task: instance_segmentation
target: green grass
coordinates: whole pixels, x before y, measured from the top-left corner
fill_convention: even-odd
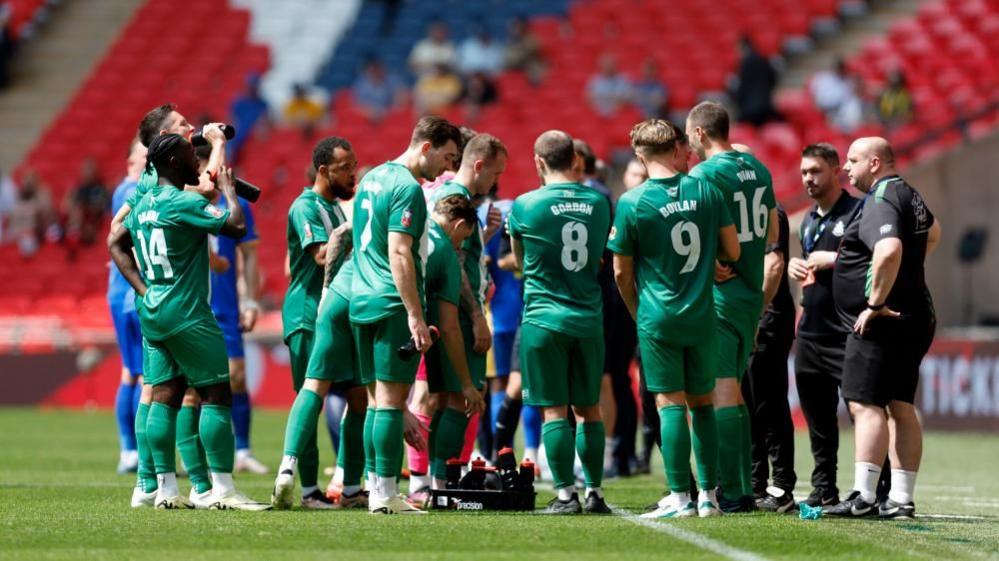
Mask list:
[[[916,497],[920,514],[974,515],[983,519],[920,518],[913,522],[823,520],[812,522],[785,515],[756,514],[652,523],[662,528],[642,526],[624,517],[545,517],[526,514],[436,513],[420,518],[389,517],[375,518],[363,512],[267,512],[263,513],[131,510],[128,505],[133,478],[113,474],[118,447],[111,413],[0,409],[0,559],[293,559],[297,561],[312,559],[492,559],[601,560],[627,557],[631,561],[672,558],[688,561],[726,558],[722,553],[768,559],[999,559],[999,435],[929,434]],[[606,485],[609,501],[634,513],[661,494],[662,473],[614,481]],[[254,439],[257,455],[273,466],[279,457],[284,413],[257,411],[254,420]],[[239,476],[239,486],[250,495],[261,500],[269,496],[271,477]],[[843,437],[841,484],[848,488],[853,472],[849,434]],[[811,467],[805,438],[798,436],[799,475],[806,479]],[[551,496],[542,491],[539,504]],[[703,544],[707,537],[716,548]]]

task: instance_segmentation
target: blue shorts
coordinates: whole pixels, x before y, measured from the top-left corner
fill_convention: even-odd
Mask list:
[[[109,303],[116,336],[123,364],[133,377],[143,375],[143,342],[139,317],[134,309],[128,312],[122,312],[122,302],[111,300]]]
[[[493,350],[495,373],[496,377],[508,377],[511,371],[511,365],[514,354],[514,343],[517,332],[516,330],[510,332],[494,333],[493,338]]]
[[[216,314],[216,318],[222,331],[225,343],[227,358],[245,358],[244,347],[242,332],[240,328],[238,315],[225,313],[227,314]]]

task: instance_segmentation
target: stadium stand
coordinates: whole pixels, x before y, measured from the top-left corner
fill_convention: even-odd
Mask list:
[[[35,23],[44,17],[46,10],[49,5],[57,3],[50,0],[8,0],[4,3],[9,6],[10,11],[9,24],[15,35],[19,37],[29,34]]]
[[[603,53],[615,54],[622,72],[635,79],[648,52],[656,61],[669,92],[670,110],[682,112],[702,98],[724,90],[738,62],[737,44],[745,29],[760,52],[770,56],[808,35],[816,26],[834,19],[847,2],[836,0],[719,0],[710,11],[694,0],[680,0],[666,4],[649,0],[523,0],[444,3],[305,0],[276,4],[262,0],[151,0],[140,10],[61,115],[56,118],[19,169],[36,168],[58,200],[71,186],[83,157],[96,156],[109,183],[121,173],[124,149],[142,112],[169,98],[195,121],[204,114],[223,119],[250,72],[264,73],[263,91],[274,111],[296,82],[312,82],[330,92],[330,122],[309,138],[297,130],[276,128],[263,137],[250,139],[241,152],[239,174],[265,187],[266,197],[255,209],[262,240],[260,254],[269,303],[279,303],[286,285],[283,274],[286,210],[305,182],[305,168],[315,138],[333,133],[353,140],[362,166],[392,158],[405,143],[416,115],[408,107],[398,109],[376,125],[368,120],[353,101],[349,89],[367,58],[376,57],[396,73],[406,73],[408,54],[432,21],[444,21],[457,43],[478,23],[502,41],[513,18],[527,16],[531,32],[539,38],[549,69],[540,85],[532,85],[522,73],[508,70],[496,77],[500,102],[485,107],[471,125],[504,138],[512,157],[501,183],[501,196],[511,197],[536,185],[530,149],[537,131],[557,127],[588,140],[600,156],[627,145],[627,130],[641,115],[629,107],[608,118],[596,117],[583,98],[586,84]],[[916,18],[898,22],[888,35],[869,42],[848,63],[865,82],[877,85],[896,67],[904,69],[917,109],[914,121],[889,133],[896,146],[920,145],[907,158],[926,158],[959,142],[963,135],[952,123],[963,118],[968,134],[979,135],[996,128],[999,78],[999,0],[941,0],[927,3]],[[849,138],[829,127],[804,90],[781,95],[777,104],[787,120],[758,127],[734,125],[732,139],[751,145],[774,172],[779,197],[794,211],[798,205],[797,160],[802,143],[831,139],[843,150]],[[18,288],[0,296],[0,313],[63,307],[83,318],[105,288],[104,247],[85,248],[71,283],[60,268],[45,263],[63,261],[62,250],[48,246],[25,267],[32,273],[0,278]],[[65,286],[57,301],[40,304],[32,300],[46,286]],[[163,38],[155,30],[181,12],[187,22]],[[198,49],[197,64],[169,64],[175,52]],[[137,55],[154,47],[167,55],[146,62]],[[445,115],[465,122],[465,110],[454,106]],[[852,134],[884,133],[880,126],[866,126]],[[2,246],[0,258],[18,259],[11,246]],[[747,14],[739,26],[731,26],[731,13]],[[211,28],[207,44],[197,40]],[[865,64],[875,54],[881,65]],[[334,3],[338,11],[324,11]]]
[[[231,7],[225,0],[150,0],[133,18],[63,111],[53,120],[17,171],[35,169],[51,189],[54,201],[60,201],[75,183],[82,160],[96,156],[104,178],[113,185],[123,173],[124,152],[135,133],[136,123],[148,109],[168,99],[178,104],[193,120],[207,114],[219,119],[226,117],[230,100],[242,89],[247,73],[265,71],[269,62],[268,48],[248,43],[249,12]],[[31,298],[29,313],[62,314],[66,324],[92,325],[97,317],[103,324],[111,325],[105,309],[97,316],[93,304],[107,289],[107,252],[102,242],[81,249],[74,262],[74,275],[65,275],[66,251],[59,246],[45,245],[33,259],[14,270],[5,268],[5,274],[11,274],[0,309],[23,306],[23,296]],[[14,246],[0,246],[0,259],[7,263],[22,263]],[[163,21],[174,21],[182,12],[185,24],[173,26],[168,35],[162,35]],[[194,64],[175,53],[196,50],[199,54]],[[40,297],[43,292],[60,296]]]

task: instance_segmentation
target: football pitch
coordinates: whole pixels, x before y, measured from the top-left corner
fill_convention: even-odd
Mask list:
[[[112,413],[0,409],[0,559],[189,559],[193,560],[308,559],[501,559],[592,560],[617,559],[749,560],[802,559],[999,559],[999,435],[929,433],[916,496],[918,518],[914,521],[836,520],[801,521],[796,515],[747,514],[700,520],[646,521],[635,516],[663,492],[663,474],[656,468],[652,475],[606,482],[607,499],[617,507],[614,516],[549,517],[531,514],[435,513],[420,517],[374,517],[362,511],[288,512],[241,512],[132,510],[127,506],[135,476],[116,476],[117,442]],[[254,420],[254,453],[273,468],[279,459],[285,413],[256,410]],[[806,437],[799,433],[797,443],[798,499],[807,495],[807,481],[811,466]],[[237,481],[244,492],[260,501],[269,498],[272,476],[239,475]],[[843,434],[839,483],[846,489],[852,481],[852,435]],[[325,430],[320,430],[323,463],[331,461]],[[539,508],[552,496],[539,488]]]

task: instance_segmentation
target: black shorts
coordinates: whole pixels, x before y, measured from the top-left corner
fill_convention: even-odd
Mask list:
[[[512,353],[510,361],[510,372],[514,372],[521,373],[520,349],[521,333],[521,329],[518,327],[513,343],[511,353]]]
[[[877,318],[869,327],[867,333],[862,336],[854,332],[850,333],[846,342],[842,381],[842,395],[845,400],[885,407],[891,401],[914,403],[919,377],[920,365],[932,342],[935,331],[935,322],[931,320]]]
[[[795,353],[795,372],[796,378],[807,377],[827,377],[836,380],[837,384],[841,383],[843,369],[845,349],[847,334],[840,336],[825,336],[815,337],[798,335]]]

